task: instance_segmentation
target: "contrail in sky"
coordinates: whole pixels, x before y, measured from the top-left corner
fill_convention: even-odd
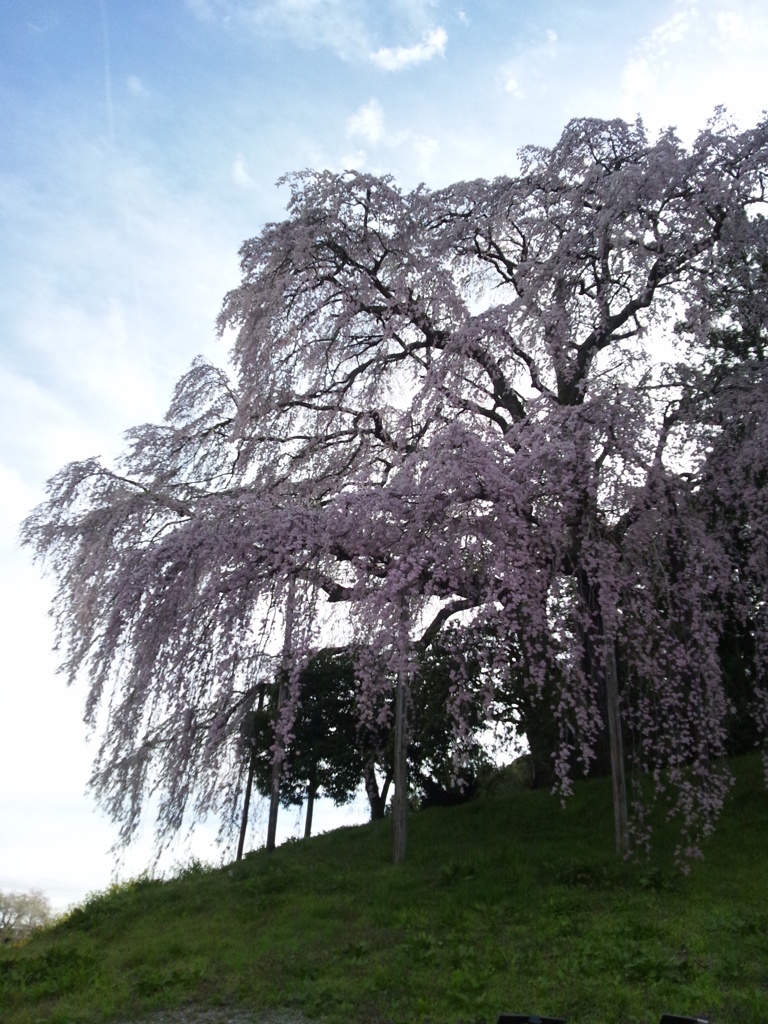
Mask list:
[[[140,293],[134,253],[133,234],[130,213],[119,168],[117,162],[117,151],[109,38],[109,28],[105,0],[99,0],[102,28],[104,55],[104,83],[108,136],[111,147],[114,173],[113,177],[115,190],[119,207],[122,214],[133,293],[135,309],[140,334],[146,336],[144,309]]]
[[[104,52],[104,66],[105,94],[108,128],[110,142],[115,146],[115,134],[114,111],[112,92],[112,81],[108,26],[107,15],[104,0],[99,0],[99,4],[101,16]]]

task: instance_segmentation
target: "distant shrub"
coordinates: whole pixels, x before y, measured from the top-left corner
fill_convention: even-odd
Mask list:
[[[503,798],[525,789],[534,788],[535,779],[533,761],[530,754],[523,754],[509,764],[489,771],[481,776],[478,786],[478,795],[486,797]]]
[[[197,857],[192,857],[186,862],[176,864],[171,874],[172,879],[183,880],[199,878],[211,872],[213,867],[202,862]]]

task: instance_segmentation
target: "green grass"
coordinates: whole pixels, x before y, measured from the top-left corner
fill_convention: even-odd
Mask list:
[[[391,866],[389,821],[350,828],[250,856],[240,864],[212,871],[191,868],[173,881],[137,880],[92,897],[64,920],[20,946],[0,949],[0,1019],[5,1024],[99,1022],[187,1004],[294,1009],[329,1024],[494,1021],[503,1010],[565,1016],[574,1024],[657,1024],[661,1012],[708,1016],[717,1024],[764,1024],[768,1019],[768,804],[759,758],[750,755],[733,762],[738,781],[717,831],[687,878],[672,866],[673,833],[660,829],[651,862],[628,866],[614,858],[609,780],[580,782],[565,811],[548,793],[523,791],[454,808],[417,813],[410,817],[408,863]]]

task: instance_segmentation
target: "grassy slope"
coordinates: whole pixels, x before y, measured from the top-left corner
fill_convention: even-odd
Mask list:
[[[0,1019],[6,1024],[94,1022],[191,1001],[262,1008],[285,1006],[331,1022],[494,1021],[502,1009],[566,1016],[572,1024],[656,1024],[662,1011],[710,1016],[717,1024],[764,1024],[768,1019],[768,801],[757,756],[736,761],[737,786],[703,861],[684,879],[671,866],[671,836],[659,835],[651,864],[626,866],[613,858],[609,780],[580,783],[565,811],[548,793],[525,791],[448,810],[427,811],[410,817],[408,862],[397,869],[389,864],[389,822],[347,829],[283,847],[270,856],[260,852],[228,870],[193,871],[171,882],[138,881],[95,897],[52,930],[37,935],[24,946],[0,950]]]

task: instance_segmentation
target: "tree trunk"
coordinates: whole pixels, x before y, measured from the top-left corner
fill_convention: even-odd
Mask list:
[[[279,723],[286,693],[286,685],[290,677],[291,665],[292,637],[294,621],[295,589],[295,579],[290,577],[288,583],[286,598],[284,634],[276,717],[276,724]],[[282,749],[277,749],[273,763],[270,793],[270,803],[266,847],[269,852],[275,850],[280,793],[280,786],[284,753]]]
[[[403,598],[399,638],[400,654],[396,694],[395,723],[394,778],[395,790],[393,808],[393,861],[396,865],[405,859],[408,803],[407,751],[407,707],[408,689],[407,608]]]
[[[385,777],[384,783],[382,787],[381,794],[382,817],[385,815],[387,797],[392,780],[392,776],[389,772]]]
[[[370,810],[370,821],[381,820],[385,817],[386,797],[391,781],[391,776],[387,775],[381,794],[379,791],[378,785],[373,764],[367,764],[363,770],[363,778],[367,797],[369,802]]]

